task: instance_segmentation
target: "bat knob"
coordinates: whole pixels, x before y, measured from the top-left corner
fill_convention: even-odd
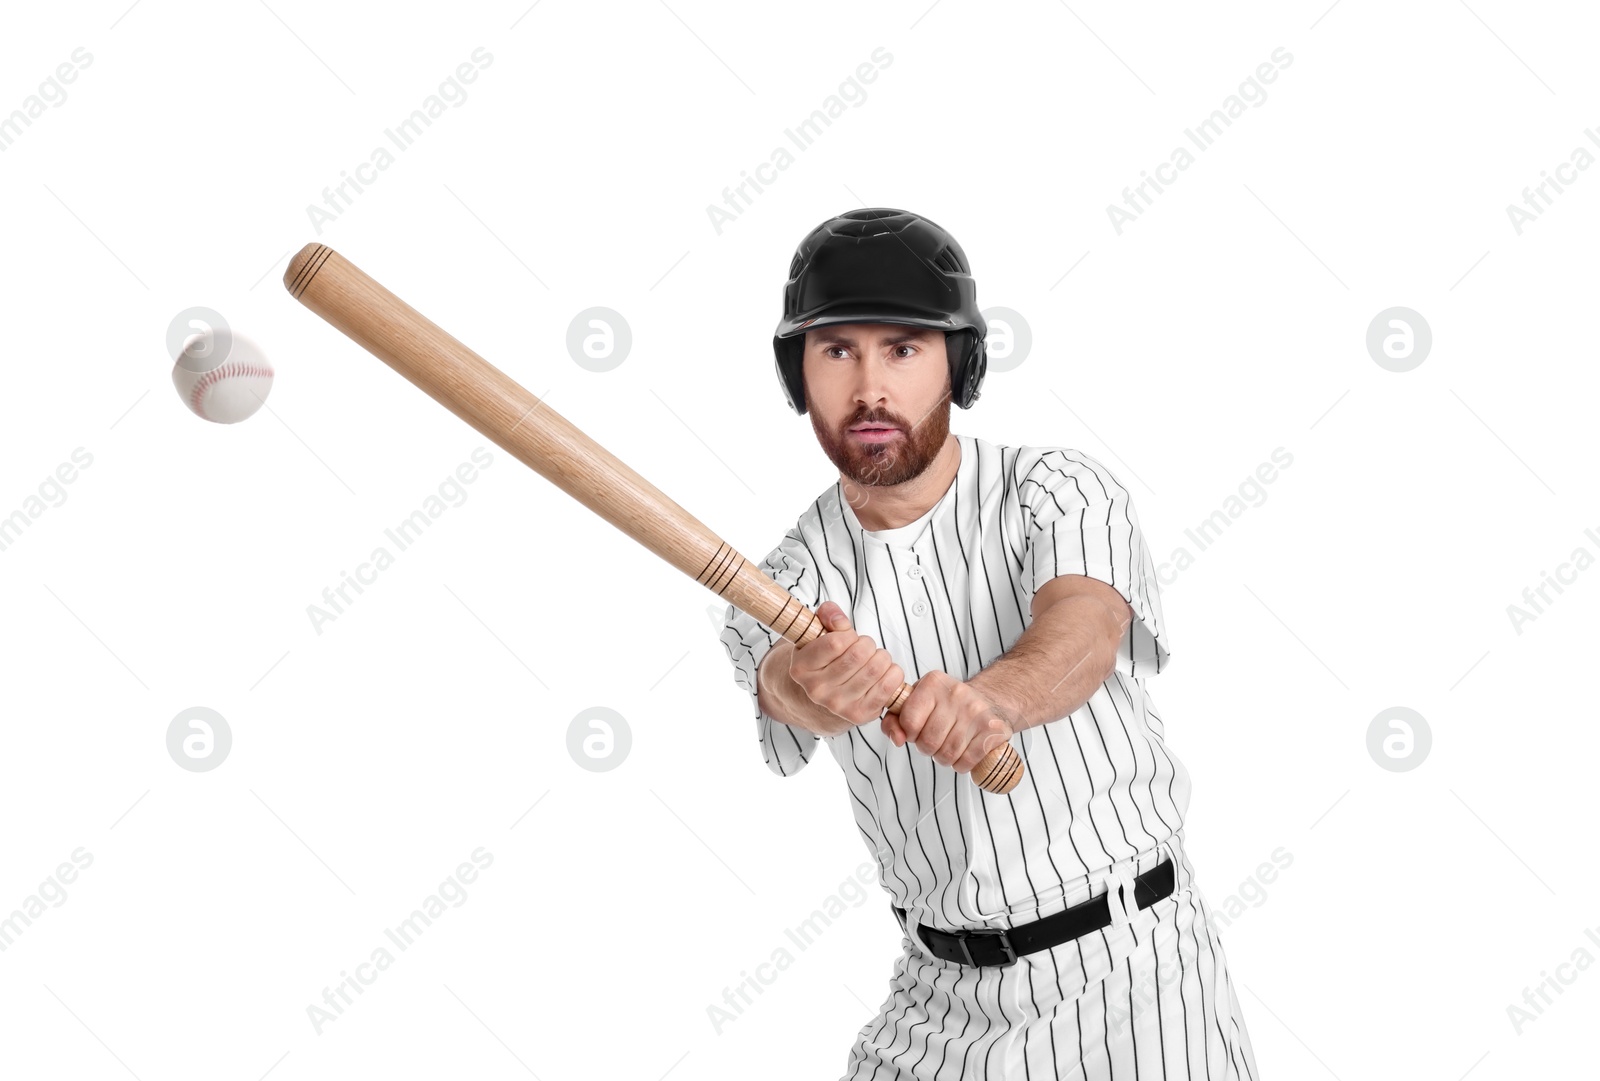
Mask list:
[[[1023,776],[1024,769],[1020,756],[1008,742],[1001,744],[989,752],[971,772],[972,779],[981,789],[994,794],[1006,794],[1014,788]]]
[[[1001,744],[989,752],[971,772],[972,780],[983,790],[997,795],[1009,793],[1020,781],[1024,773],[1024,767],[1020,757],[1008,742]],[[911,692],[910,684],[903,684],[896,696],[886,709],[888,713],[898,714]]]

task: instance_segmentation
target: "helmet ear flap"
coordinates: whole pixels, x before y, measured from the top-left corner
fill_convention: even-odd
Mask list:
[[[804,392],[802,367],[804,344],[804,335],[788,338],[774,338],[775,366],[788,403],[797,414],[803,415],[807,412]]]
[[[965,328],[946,333],[946,348],[950,371],[951,398],[956,405],[964,409],[970,408],[979,397],[979,389],[986,370],[986,343],[972,328]]]
[[[974,355],[968,362],[964,408],[970,408],[979,399],[981,386],[986,373],[987,363],[986,341],[979,339],[976,344]]]

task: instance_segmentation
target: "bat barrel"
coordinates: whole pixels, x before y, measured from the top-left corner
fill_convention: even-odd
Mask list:
[[[742,578],[743,558],[700,521],[540,399],[327,246],[313,242],[294,256],[286,269],[283,282],[291,295],[519,460],[674,566],[736,603],[733,592]],[[777,614],[782,604],[763,609]]]

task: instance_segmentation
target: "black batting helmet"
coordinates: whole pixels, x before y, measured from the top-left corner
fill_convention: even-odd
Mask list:
[[[893,323],[945,330],[952,400],[965,410],[977,400],[986,365],[986,324],[977,306],[975,283],[962,248],[946,230],[918,214],[891,208],[865,208],[846,212],[814,228],[800,244],[794,256],[784,290],[783,316],[774,335],[775,364],[789,405],[800,415],[806,412],[802,375],[804,333],[809,328],[844,323]]]

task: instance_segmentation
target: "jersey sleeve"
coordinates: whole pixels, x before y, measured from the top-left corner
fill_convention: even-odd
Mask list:
[[[1170,643],[1163,624],[1158,584],[1130,494],[1102,463],[1087,454],[1063,448],[1048,448],[1029,466],[1018,490],[1027,542],[1023,566],[1028,601],[1049,580],[1060,575],[1079,574],[1108,583],[1130,603],[1135,619],[1125,632],[1114,667],[1138,678],[1155,674],[1167,667]]]
[[[757,668],[770,649],[782,638],[754,618],[729,604],[720,637],[734,668],[734,682],[748,693],[762,755],[769,769],[781,776],[793,775],[808,763],[816,748],[818,736],[810,730],[787,724],[772,717],[760,708],[756,679]],[[813,609],[820,603],[820,580],[797,529],[791,529],[784,539],[759,565],[760,570]]]

